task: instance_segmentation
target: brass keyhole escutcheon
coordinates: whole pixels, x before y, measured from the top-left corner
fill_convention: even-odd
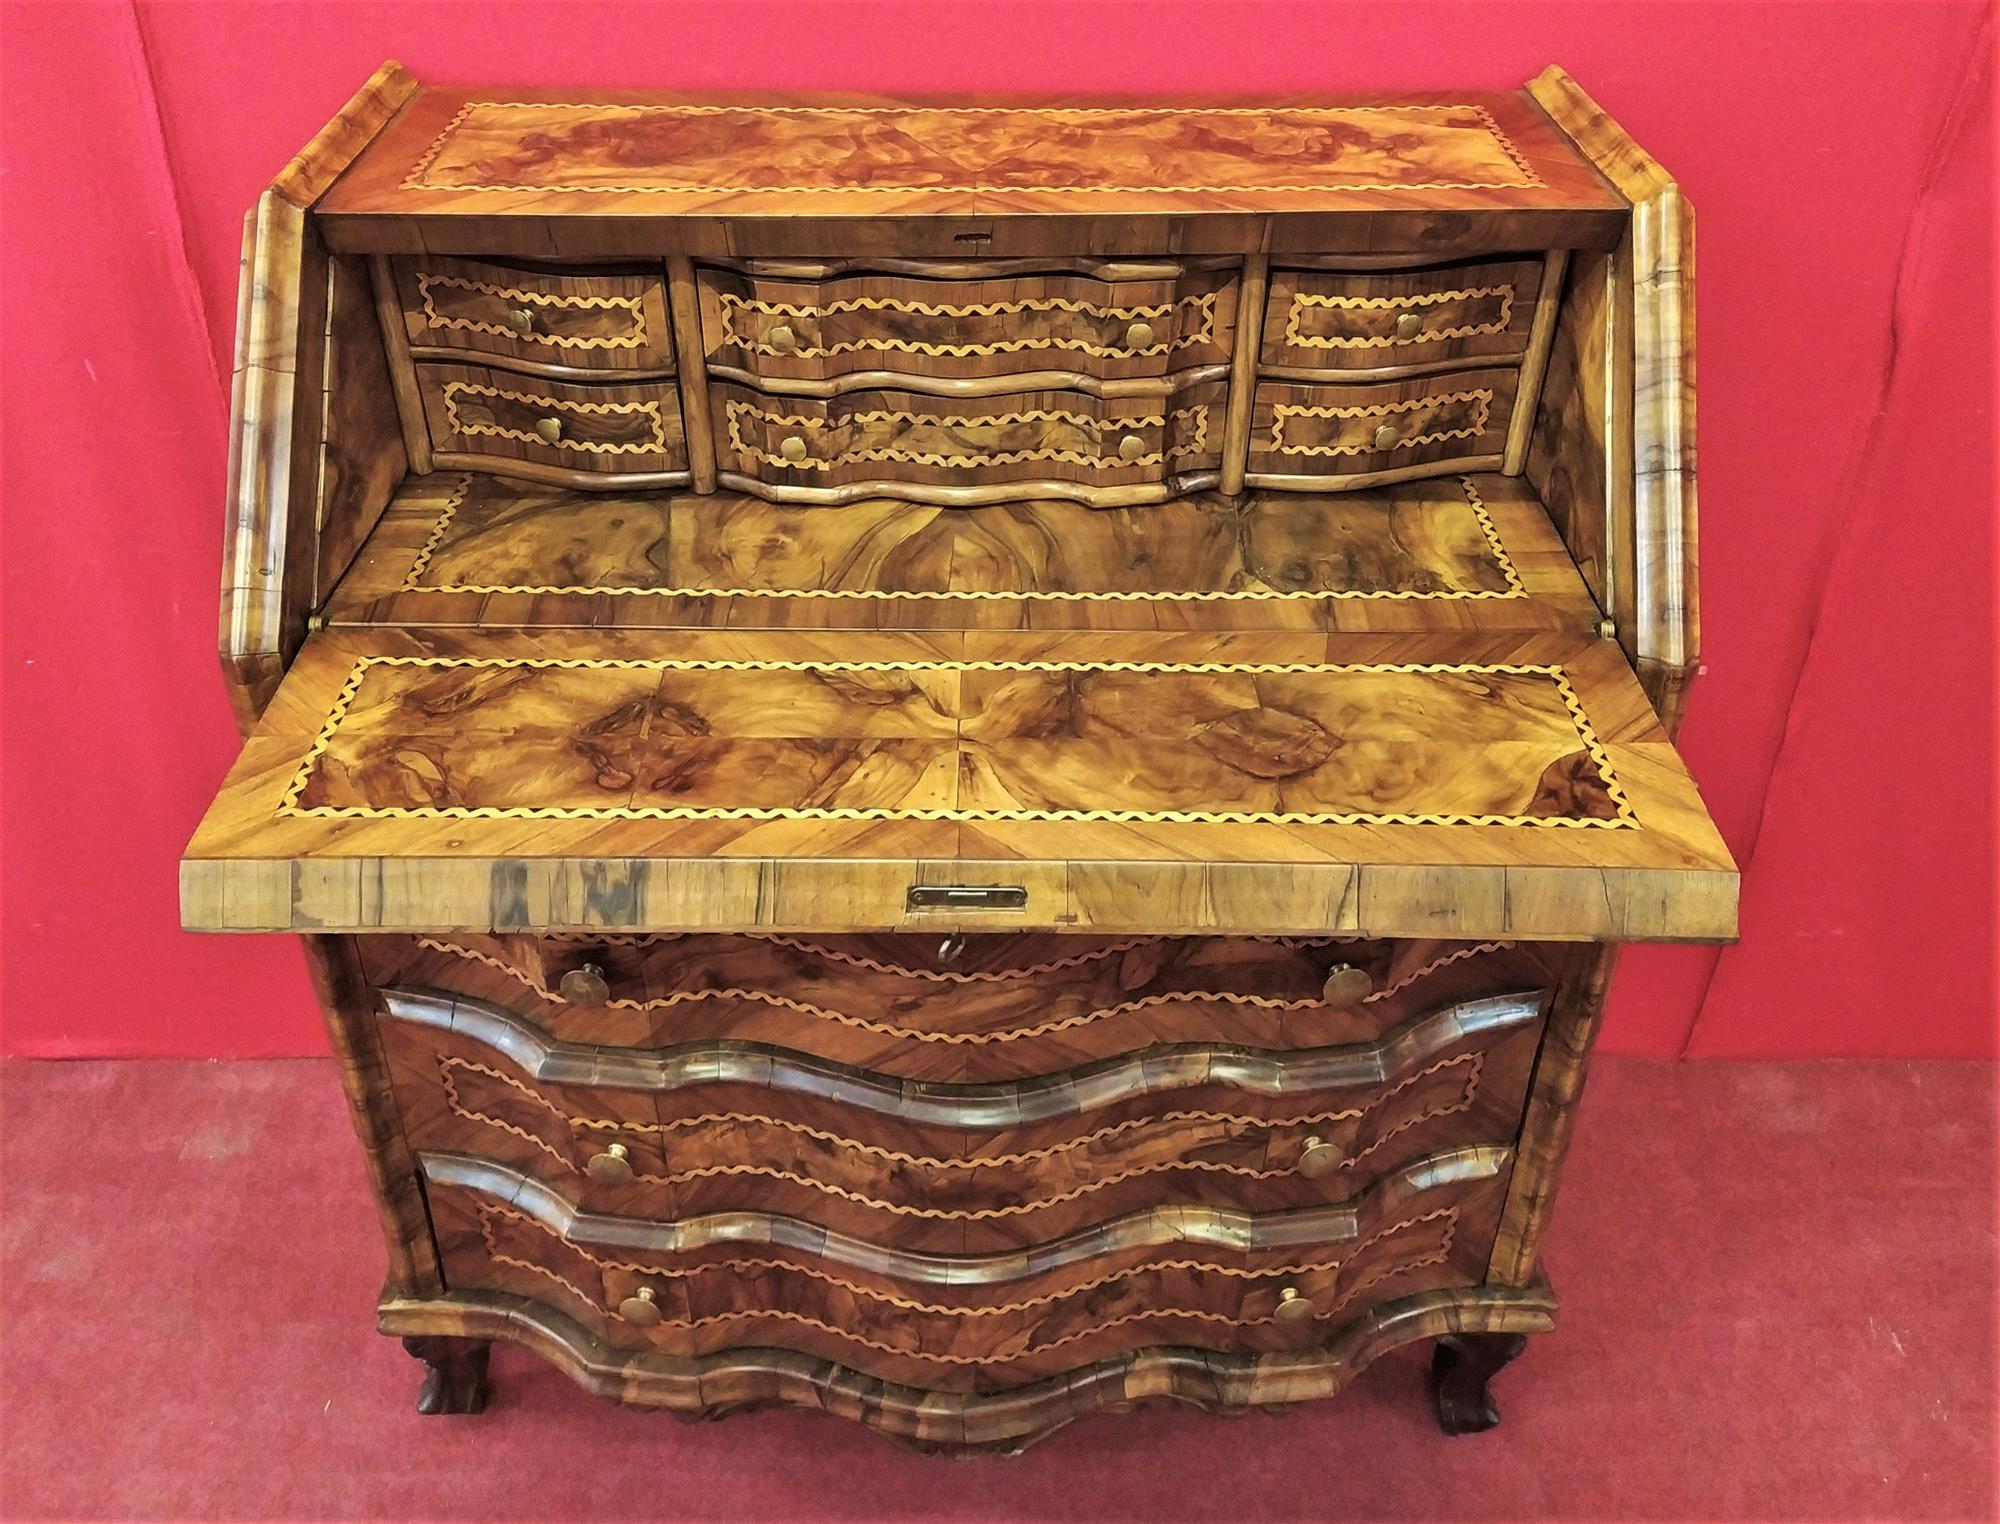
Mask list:
[[[609,997],[609,984],[604,969],[597,963],[587,961],[563,974],[558,984],[558,991],[564,1000],[581,1005],[603,1005]]]
[[[563,426],[559,417],[547,416],[538,420],[535,425],[536,433],[548,444],[557,444],[561,438]]]
[[[1423,321],[1421,316],[1413,312],[1406,312],[1397,317],[1394,327],[1394,336],[1397,340],[1406,341],[1415,340],[1423,331]]]
[[[595,1180],[609,1184],[628,1184],[635,1176],[626,1145],[614,1142],[588,1161],[587,1168],[589,1175]]]
[[[1126,333],[1126,346],[1134,350],[1145,350],[1154,344],[1155,332],[1150,322],[1138,320],[1131,323]]]
[[[518,307],[508,311],[508,324],[519,334],[526,336],[532,332],[535,324],[535,315],[531,309],[524,307]]]
[[[797,347],[797,338],[790,325],[780,324],[771,328],[767,334],[767,342],[771,348],[781,353],[788,353]]]
[[[1144,440],[1136,434],[1127,434],[1119,440],[1118,453],[1121,459],[1127,462],[1135,461],[1146,453],[1146,445]]]
[[[1379,451],[1386,451],[1395,448],[1403,437],[1401,430],[1391,424],[1383,424],[1376,429],[1373,438],[1373,448]]]
[[[634,1293],[619,1302],[618,1310],[620,1318],[634,1326],[645,1327],[657,1326],[662,1320],[664,1314],[658,1304],[656,1290],[651,1286],[639,1286]]]
[[[807,458],[808,450],[805,440],[800,435],[790,435],[783,439],[778,450],[783,460],[795,464],[803,462]]]

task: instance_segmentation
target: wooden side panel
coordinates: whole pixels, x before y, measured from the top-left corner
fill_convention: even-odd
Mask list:
[[[1613,400],[1609,359],[1612,343],[1614,258],[1611,254],[1583,251],[1573,257],[1552,342],[1526,459],[1526,475],[1601,608],[1611,606],[1613,579],[1609,530],[1617,515],[1619,481],[1613,466]]]
[[[435,1295],[443,1289],[423,1190],[395,1102],[387,1060],[380,1039],[372,996],[361,970],[356,944],[349,937],[303,937],[310,975],[322,1006],[330,1043],[347,1096],[389,1249],[389,1273],[384,1295]]]
[[[322,390],[323,435],[320,443],[317,502],[317,569],[314,604],[321,603],[378,521],[409,467],[367,268],[357,256],[335,256],[329,262]]]
[[[1609,396],[1611,491],[1608,498],[1611,580],[1603,598],[1648,695],[1670,732],[1678,726],[1688,677],[1699,656],[1696,562],[1695,421],[1693,302],[1693,213],[1671,178],[1560,69],[1551,68],[1529,85],[1529,92],[1634,207],[1630,229],[1610,259],[1605,295],[1610,334],[1603,364],[1581,376],[1604,387]]]

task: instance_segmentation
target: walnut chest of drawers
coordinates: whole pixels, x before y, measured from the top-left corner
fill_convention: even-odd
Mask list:
[[[388,64],[282,174],[246,221],[220,646],[245,745],[182,864],[187,926],[303,935],[390,1246],[378,1322],[425,1362],[424,1412],[477,1411],[492,1339],[529,1346],[602,1395],[706,1415],[779,1402],[826,1409],[927,1449],[1015,1449],[1083,1414],[1159,1399],[1234,1410],[1321,1398],[1390,1347],[1432,1339],[1432,1393],[1448,1431],[1493,1423],[1487,1379],[1555,1314],[1539,1248],[1613,961],[1623,942],[1733,937],[1737,873],[1672,745],[1696,651],[1690,214],[1670,178],[1557,69],[1515,94],[1219,108],[721,102],[421,88]]]

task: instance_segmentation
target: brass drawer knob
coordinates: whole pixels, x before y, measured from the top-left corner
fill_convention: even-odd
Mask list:
[[[1383,424],[1376,429],[1373,438],[1373,448],[1378,451],[1387,451],[1396,447],[1403,437],[1401,430],[1391,424]]]
[[[1322,987],[1323,999],[1328,1006],[1343,1008],[1360,1003],[1373,993],[1373,980],[1365,970],[1343,963],[1329,969]]]
[[[800,435],[789,435],[782,440],[778,451],[785,461],[796,464],[805,461],[808,452],[805,440]]]
[[[1281,1289],[1274,1316],[1280,1323],[1294,1327],[1300,1327],[1311,1322],[1317,1315],[1317,1309],[1312,1301],[1298,1292],[1295,1287],[1287,1286]]]
[[[564,973],[559,981],[558,990],[564,1000],[578,1005],[601,1005],[607,1001],[610,993],[608,981],[604,969],[596,962],[586,962]]]
[[[587,1170],[592,1179],[609,1184],[623,1184],[633,1181],[634,1171],[626,1145],[614,1142],[588,1161]]]
[[[656,1290],[651,1286],[642,1285],[619,1303],[618,1311],[620,1318],[636,1327],[655,1327],[662,1321],[663,1313],[658,1304]]]
[[[778,352],[783,353],[792,351],[797,345],[796,335],[789,325],[779,324],[768,330],[766,337],[769,347]]]
[[[555,444],[560,440],[563,426],[559,417],[547,416],[536,421],[535,431],[543,440],[550,444]]]
[[[1339,1148],[1314,1134],[1303,1141],[1299,1162],[1299,1171],[1306,1177],[1316,1179],[1325,1177],[1337,1171],[1342,1163],[1342,1155]]]
[[[1423,330],[1423,320],[1419,314],[1412,312],[1406,312],[1397,317],[1394,327],[1394,337],[1401,342],[1416,339]]]
[[[1118,453],[1121,459],[1127,462],[1135,461],[1146,453],[1146,443],[1138,434],[1126,434],[1119,440]]]
[[[518,333],[524,336],[529,335],[534,328],[535,316],[531,309],[524,307],[517,307],[509,311],[507,318],[509,325]]]
[[[1134,350],[1145,350],[1154,344],[1155,332],[1151,324],[1143,320],[1138,320],[1131,323],[1126,332],[1126,346]]]

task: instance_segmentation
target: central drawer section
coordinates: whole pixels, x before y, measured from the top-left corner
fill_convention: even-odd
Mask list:
[[[876,495],[960,505],[1032,496],[1065,497],[1105,506],[1149,502],[1213,484],[1220,464],[1227,378],[1237,314],[1237,260],[1125,262],[943,261],[815,262],[749,260],[697,266],[702,328],[716,422],[719,481],[779,502],[839,502]]]
[[[953,1390],[1015,1385],[1153,1344],[1273,1351],[1319,1342],[1383,1301],[1484,1277],[1560,950],[1531,945],[1306,938],[1096,938],[1038,934],[825,936],[685,935],[591,939],[443,935],[362,940],[404,1131],[423,1171],[447,1281],[553,1305],[615,1347],[693,1356],[757,1344],[797,1345],[882,1378]]]

